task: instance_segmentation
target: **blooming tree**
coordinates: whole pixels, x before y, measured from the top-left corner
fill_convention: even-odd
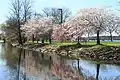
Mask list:
[[[24,32],[25,36],[29,39],[31,39],[33,36],[33,34],[35,38],[43,40],[43,44],[44,43],[44,39],[51,39],[51,36],[53,27],[53,23],[52,22],[53,18],[49,17],[41,17],[43,18],[36,19],[32,19],[27,21],[25,25],[24,24],[22,28],[21,28]]]
[[[112,42],[113,37],[112,39],[112,33],[116,31],[117,31],[118,28],[120,24],[120,23],[119,19],[120,21],[119,17],[114,14],[110,14],[106,16],[105,29],[105,31],[109,33],[110,35],[110,39]]]
[[[77,14],[68,21],[60,25],[56,25],[53,30],[53,38],[57,40],[74,40],[72,39],[76,40],[77,39],[79,43],[79,40],[83,34],[85,34],[87,32],[89,36],[90,33],[94,34],[97,33],[97,44],[100,44],[100,41],[99,34],[105,31],[106,29],[108,30],[110,30],[106,28],[108,27],[109,28],[114,27],[116,30],[116,28],[118,25],[116,21],[117,21],[116,18],[118,17],[112,16],[111,12],[110,14],[109,11],[103,8],[84,8],[86,9],[81,9]],[[111,28],[113,29],[112,31],[115,29]],[[113,21],[114,19],[114,23]]]
[[[117,27],[116,31],[115,29],[115,33],[117,33],[120,37],[120,27]]]
[[[93,35],[95,30],[94,31],[94,27],[92,26],[86,26],[85,29],[84,36],[88,36],[87,37],[88,42],[89,40],[90,35]]]
[[[53,39],[60,40],[74,40],[78,39],[78,43],[80,38],[83,34],[84,30],[84,26],[81,26],[81,24],[79,20],[75,19],[72,19],[60,25],[56,25],[53,29],[53,36],[52,34],[53,38]]]
[[[101,8],[84,8],[86,9],[82,9],[77,13],[76,18],[77,16],[80,20],[85,21],[87,22],[86,27],[88,27],[92,26],[93,28],[90,29],[94,29],[92,30],[96,31],[97,35],[97,44],[100,44],[100,40],[99,36],[100,32],[103,32],[105,25],[104,27],[106,20],[105,22],[106,18],[107,12],[105,9]]]

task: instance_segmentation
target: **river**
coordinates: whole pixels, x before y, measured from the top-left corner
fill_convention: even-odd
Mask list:
[[[84,77],[84,80],[90,80],[91,77],[91,80],[95,79],[96,80],[120,80],[120,66],[112,64],[103,64],[92,61],[84,60],[78,60],[65,58],[53,55],[46,55],[39,52],[32,51],[16,48],[10,46],[10,45],[2,43],[0,43],[0,80],[82,80]]]

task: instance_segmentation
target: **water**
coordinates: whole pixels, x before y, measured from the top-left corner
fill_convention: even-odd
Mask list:
[[[64,58],[58,56],[50,55],[45,55],[39,52],[37,52],[26,50],[15,48],[11,47],[11,46],[6,44],[0,43],[0,80],[83,80],[85,79],[90,80],[91,77],[91,80],[95,79],[102,80],[120,80],[120,66],[119,66],[112,64],[113,65],[107,64],[97,64],[96,62],[85,60],[75,60]]]
[[[113,40],[113,42],[120,42],[120,40]],[[104,40],[103,43],[104,41],[107,42],[111,42],[111,40]]]

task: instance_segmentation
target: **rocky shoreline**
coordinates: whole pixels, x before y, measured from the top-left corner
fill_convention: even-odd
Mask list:
[[[79,51],[77,52],[79,53],[78,56],[83,58],[92,60],[101,62],[105,63],[116,64],[120,64],[120,47],[116,47],[108,46],[110,47],[106,47],[94,48],[90,48]]]
[[[80,59],[82,58],[91,60],[96,61],[102,62],[105,63],[120,64],[120,47],[111,46],[107,46],[93,47],[88,47],[86,48],[82,47],[78,48],[80,47],[70,46],[61,46],[49,45],[49,46],[46,44],[42,45],[38,44],[33,44],[35,45],[31,44],[27,45],[29,44],[22,46],[24,47],[20,46],[17,46],[17,47],[31,50],[36,51],[38,51],[45,54],[49,54],[62,56],[70,58]],[[12,45],[15,46],[17,45]]]

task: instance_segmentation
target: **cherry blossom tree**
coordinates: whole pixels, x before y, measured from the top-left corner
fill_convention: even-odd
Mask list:
[[[95,30],[97,34],[97,44],[100,44],[100,40],[99,36],[100,32],[103,32],[105,25],[106,20],[105,22],[106,18],[107,13],[108,14],[106,10],[102,8],[84,8],[86,9],[82,9],[77,13],[76,17],[80,18],[79,19],[79,20],[86,21],[87,22],[86,27],[92,26],[94,28],[94,32]]]
[[[116,28],[118,29],[114,32],[117,33],[120,37],[120,28]]]
[[[80,37],[83,35],[84,30],[85,30],[83,25],[81,25],[80,21],[76,19],[72,19],[60,25],[56,25],[53,29],[53,36],[52,34],[53,38],[53,39],[58,40],[62,40],[60,41],[65,40],[76,40],[77,38],[79,44]]]
[[[56,40],[61,40],[59,41],[65,40],[69,40],[70,38],[70,36],[68,36],[69,32],[67,29],[68,29],[68,26],[66,26],[62,24],[61,25],[57,24],[55,26],[54,24],[53,31],[52,38]]]
[[[29,39],[31,39],[33,36],[34,34],[34,38],[41,39],[42,41],[42,43],[44,43],[44,39],[47,39],[45,38],[49,39],[49,40],[51,44],[51,36],[53,27],[53,23],[52,22],[53,18],[49,17],[41,17],[43,18],[36,19],[32,19],[27,21],[25,25],[24,24],[22,28],[21,28],[24,32],[25,36]]]
[[[112,36],[113,32],[117,31],[117,29],[120,25],[120,23],[119,19],[120,21],[119,17],[114,14],[110,14],[106,16],[105,30],[107,32],[110,34],[110,40],[113,41],[113,40]]]
[[[117,33],[120,37],[120,27],[117,27],[116,31],[115,29],[115,33]],[[120,26],[120,23],[119,24]]]
[[[94,27],[92,26],[86,26],[85,29],[84,36],[87,36],[87,40],[89,41],[90,34],[91,35],[95,34],[94,33]]]
[[[83,34],[88,33],[88,38],[90,33],[93,34],[97,34],[97,44],[100,44],[100,41],[99,34],[105,32],[105,30],[110,33],[110,36],[112,36],[112,34],[116,29],[119,25],[119,20],[117,20],[118,17],[114,15],[109,10],[102,8],[84,8],[86,9],[81,9],[77,14],[68,21],[60,25],[56,25],[53,30],[53,38],[57,40],[75,40],[77,39],[79,43],[79,40]],[[118,32],[120,31],[118,28],[119,31],[115,31]],[[111,39],[112,41],[112,38]]]

